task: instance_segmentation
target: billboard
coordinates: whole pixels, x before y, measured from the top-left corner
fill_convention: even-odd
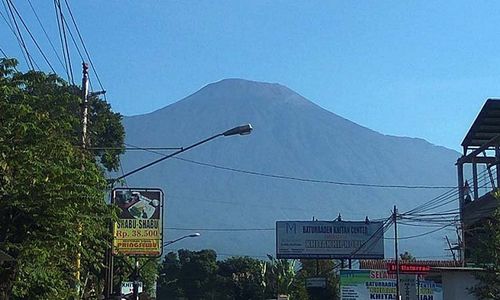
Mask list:
[[[330,221],[276,221],[276,254],[277,258],[289,258],[293,259],[308,258],[339,259],[343,258],[362,259],[384,259],[383,222]]]
[[[113,202],[119,209],[118,220],[113,227],[113,254],[129,255],[134,256],[159,256],[162,254],[163,234],[163,194],[162,190],[158,189],[118,188],[113,190],[112,195]]]
[[[395,297],[396,291],[396,274],[390,274],[385,270],[340,270],[341,300],[354,300],[377,299],[398,299]],[[401,284],[400,288],[402,299],[442,300],[443,296],[441,284],[426,280],[421,280],[417,283],[415,274],[410,279],[409,275],[403,275],[400,279]]]

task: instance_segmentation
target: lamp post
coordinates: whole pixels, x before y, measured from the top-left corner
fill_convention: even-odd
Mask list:
[[[212,136],[196,143],[184,148],[184,147],[175,152],[158,159],[140,167],[126,173],[112,180],[111,183],[122,179],[145,169],[160,162],[177,155],[207,142],[222,136],[245,135],[250,134],[253,129],[250,123],[244,125],[238,126]]]
[[[133,170],[122,175],[110,181],[111,185],[112,184],[117,181],[125,178],[129,176],[145,169],[149,167],[181,153],[203,144],[219,137],[225,136],[242,135],[246,135],[250,134],[253,129],[249,123],[244,125],[238,126],[212,136],[198,142],[187,147],[179,149],[179,150],[171,154],[165,156]],[[136,256],[135,260],[134,271],[133,296],[133,300],[138,300],[139,272],[139,263]],[[199,236],[199,233],[195,234],[184,236],[178,239],[174,240],[163,245],[164,246],[168,245],[188,237],[195,237]]]
[[[109,186],[113,186],[116,181],[123,179],[127,177],[165,160],[172,157],[217,138],[222,136],[245,135],[250,134],[253,129],[251,124],[244,124],[214,135],[189,146],[180,148],[176,151],[172,153],[133,170],[126,173],[116,178],[108,180]],[[113,268],[112,270],[113,258],[110,252],[108,259],[108,267],[109,273],[107,277],[106,297],[109,297],[112,291],[112,286]],[[195,237],[190,235],[191,236],[182,237],[181,239],[188,237]],[[171,243],[178,241],[176,240]]]

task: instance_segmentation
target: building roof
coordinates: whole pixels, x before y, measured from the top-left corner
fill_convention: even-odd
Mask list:
[[[483,106],[481,110],[472,125],[461,144],[466,152],[470,148],[480,147],[490,140],[500,135],[500,99],[488,99]]]

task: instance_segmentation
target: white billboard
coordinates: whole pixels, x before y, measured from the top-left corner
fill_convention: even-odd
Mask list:
[[[277,258],[289,258],[293,259],[308,258],[341,259],[341,258],[364,259],[384,259],[383,222],[324,221],[276,221],[276,254]]]

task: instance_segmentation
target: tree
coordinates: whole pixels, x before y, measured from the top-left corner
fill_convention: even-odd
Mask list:
[[[405,252],[400,254],[400,258],[401,260],[411,262],[416,261],[416,259],[410,252],[406,251]]]
[[[157,278],[159,263],[159,258],[148,258],[138,258],[139,266],[139,278],[143,285],[143,293],[140,295],[151,295],[154,291],[155,286],[154,284]],[[125,256],[115,256],[114,262],[113,285],[113,291],[120,291],[122,282],[128,282],[133,281],[135,269],[135,262],[133,257]]]
[[[166,255],[160,268],[158,282],[158,298],[165,299],[215,299],[215,292],[217,273],[217,269],[216,254],[214,250],[191,251],[182,249],[178,251],[178,256],[172,252]]]
[[[270,255],[268,255],[270,262],[269,275],[268,282],[276,283],[275,295],[283,294],[288,295],[291,291],[291,287],[294,282],[296,275],[296,260],[276,259]]]
[[[182,271],[182,267],[178,257],[175,252],[169,252],[164,258],[159,268],[159,272],[157,284],[157,293],[158,299],[180,299],[184,296],[184,292],[179,284],[178,278],[180,278],[180,274]]]
[[[306,293],[308,297],[306,299],[340,299],[339,290],[339,279],[334,269],[340,265],[337,260],[322,259],[318,260],[312,259],[300,259],[301,267],[297,275],[297,285],[293,290],[297,292],[306,285],[306,279],[312,277],[322,277],[326,279],[326,288],[312,288],[307,290]]]
[[[112,170],[118,168],[119,154],[123,152],[123,129],[120,115],[112,112],[109,105],[96,97],[90,97],[89,144],[98,147],[113,147],[117,149],[90,152],[80,147],[80,89],[69,85],[57,76],[36,72],[23,73],[16,71],[17,62],[13,59],[1,59],[0,64],[0,248],[16,259],[15,263],[0,265],[0,296],[6,299],[10,296],[14,299],[68,299],[76,296],[75,282],[76,256],[81,253],[81,285],[84,297],[94,297],[102,288],[103,253],[109,245],[108,225],[114,215],[114,210],[106,205],[104,198],[107,185],[104,175],[104,169]]]
[[[217,297],[217,299],[256,299],[254,300],[263,299],[266,285],[265,279],[265,275],[267,268],[267,264],[259,260],[248,257],[231,257],[223,261],[218,262],[218,270],[217,291],[222,291]]]
[[[483,231],[476,231],[478,244],[472,252],[472,258],[473,262],[485,270],[482,272],[478,272],[474,275],[480,282],[470,290],[480,299],[489,299],[500,300],[500,209],[497,209],[490,218],[486,219],[483,224]],[[496,202],[500,202],[499,192],[495,193]],[[498,203],[497,203],[496,207],[500,207]]]

